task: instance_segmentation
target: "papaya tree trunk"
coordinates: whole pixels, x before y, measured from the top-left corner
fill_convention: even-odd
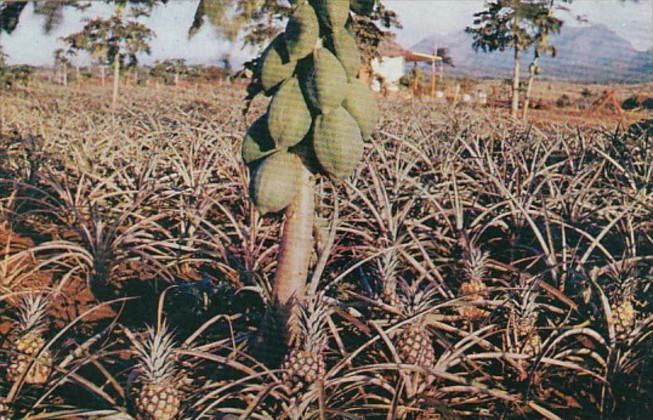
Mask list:
[[[298,194],[287,209],[283,233],[281,241],[274,287],[274,296],[276,301],[283,305],[302,299],[307,277],[313,242],[314,192],[314,181],[310,172],[304,169]]]
[[[512,96],[511,115],[514,119],[518,117],[519,105],[519,96],[520,74],[520,48],[517,44],[514,49],[514,62],[513,73]]]
[[[523,121],[526,122],[528,121],[528,112],[530,104],[530,100],[532,92],[532,89],[536,75],[537,59],[534,59],[532,63],[530,64],[529,69],[529,77],[525,94],[524,105],[522,115]]]
[[[298,194],[286,209],[285,218],[273,288],[273,302],[256,337],[256,350],[261,358],[272,365],[278,365],[296,329],[296,319],[293,315],[298,303],[303,299],[305,290],[313,244],[314,202],[314,180],[310,172],[304,168]]]
[[[113,65],[114,65],[113,86],[112,103],[111,107],[114,111],[116,108],[118,98],[119,90],[120,63],[119,56],[116,54]]]

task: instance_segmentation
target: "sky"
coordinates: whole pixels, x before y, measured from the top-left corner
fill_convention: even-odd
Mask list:
[[[169,0],[168,5],[157,7],[145,22],[158,34],[152,43],[152,55],[140,57],[142,62],[147,63],[168,58],[184,58],[191,63],[217,63],[227,55],[237,65],[258,52],[249,48],[243,50],[241,45],[233,45],[219,38],[210,25],[206,25],[189,41],[187,31],[192,23],[198,0]],[[0,44],[9,56],[9,64],[48,65],[52,63],[54,50],[64,46],[59,38],[82,29],[84,18],[97,16],[108,17],[113,9],[102,2],[95,2],[83,12],[68,8],[60,25],[48,35],[43,32],[43,17],[34,14],[31,4],[13,34],[0,34]],[[404,29],[397,30],[397,41],[407,48],[434,33],[445,34],[461,30],[472,22],[472,14],[482,9],[485,0],[385,0],[386,4],[399,14]],[[591,24],[604,24],[631,43],[636,49],[645,50],[653,47],[653,0],[626,1],[616,0],[574,0],[566,24],[573,26],[583,25],[573,18],[577,15],[584,15]],[[86,64],[89,58],[80,56],[81,64]]]

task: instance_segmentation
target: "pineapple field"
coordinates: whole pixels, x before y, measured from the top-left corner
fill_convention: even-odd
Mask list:
[[[140,419],[219,418],[386,418],[409,419],[494,418],[646,418],[653,408],[653,157],[650,122],[621,126],[577,127],[553,123],[526,125],[488,110],[398,99],[379,100],[379,123],[364,144],[363,161],[343,177],[315,176],[312,234],[305,291],[291,311],[289,332],[279,322],[274,277],[283,248],[284,214],[272,211],[264,216],[256,207],[256,189],[250,188],[250,167],[240,158],[248,129],[266,110],[268,100],[258,96],[243,117],[244,88],[238,86],[195,89],[126,87],[116,112],[109,111],[108,88],[60,87],[38,82],[27,89],[3,92],[0,149],[0,418],[136,418]]]

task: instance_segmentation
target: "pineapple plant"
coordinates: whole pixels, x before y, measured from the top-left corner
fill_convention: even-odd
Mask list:
[[[291,340],[291,348],[284,359],[281,367],[283,371],[282,379],[292,394],[313,384],[323,380],[326,372],[323,352],[327,343],[327,321],[329,313],[329,308],[324,302],[321,295],[316,295],[298,306],[295,316],[298,318],[296,324],[298,328]]]
[[[52,353],[48,350],[43,350],[46,344],[46,340],[43,335],[47,326],[47,316],[48,300],[46,295],[40,294],[29,294],[22,298],[18,310],[18,320],[15,326],[17,338],[14,344],[14,351],[11,356],[9,365],[6,372],[7,379],[13,383],[24,377],[24,382],[28,384],[39,385],[45,384],[52,370]]]
[[[140,371],[140,377],[141,387],[136,396],[135,403],[137,414],[137,419],[146,420],[171,420],[178,417],[181,407],[181,395],[179,375],[179,371],[176,365],[175,355],[174,338],[164,322],[158,330],[148,327],[145,340],[140,341],[128,332],[129,337],[139,360],[137,367]]]
[[[533,313],[519,318],[515,321],[515,330],[516,336],[520,344],[519,347],[521,353],[532,357],[540,353],[542,342],[537,330],[536,324],[537,314]]]
[[[522,284],[521,292],[510,301],[510,312],[509,329],[513,334],[512,340],[516,343],[516,351],[523,354],[533,357],[540,353],[542,342],[537,329],[538,307],[536,300],[537,295],[532,288]]]
[[[436,359],[431,337],[422,317],[413,320],[404,328],[400,332],[396,337],[394,343],[399,357],[402,363],[411,364],[427,369],[433,368],[435,364]],[[433,301],[433,296],[436,291],[434,288],[428,288],[424,290],[415,290],[402,282],[400,282],[401,290],[405,296],[406,303],[403,302],[396,290],[394,296],[395,302],[399,303],[398,307],[401,311],[401,319],[407,320],[414,317],[428,309]]]
[[[483,280],[487,271],[488,253],[483,251],[473,243],[469,241],[464,241],[463,257],[462,264],[462,273],[464,280],[459,289],[459,296],[464,300],[463,304],[459,309],[459,314],[466,320],[470,322],[481,320],[487,316],[488,312],[479,307],[488,293],[488,289]]]

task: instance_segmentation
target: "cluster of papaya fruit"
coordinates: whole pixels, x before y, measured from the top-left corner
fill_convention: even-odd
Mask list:
[[[351,11],[362,16],[371,13],[375,0],[297,0],[284,32],[278,35],[264,51],[259,61],[258,78],[266,95],[272,96],[267,112],[256,120],[247,131],[242,146],[243,160],[251,167],[250,195],[261,214],[277,212],[287,207],[296,195],[305,169],[334,179],[343,179],[351,174],[362,158],[365,139],[370,137],[377,123],[379,114],[376,101],[368,86],[358,79],[361,57],[352,29]]]

